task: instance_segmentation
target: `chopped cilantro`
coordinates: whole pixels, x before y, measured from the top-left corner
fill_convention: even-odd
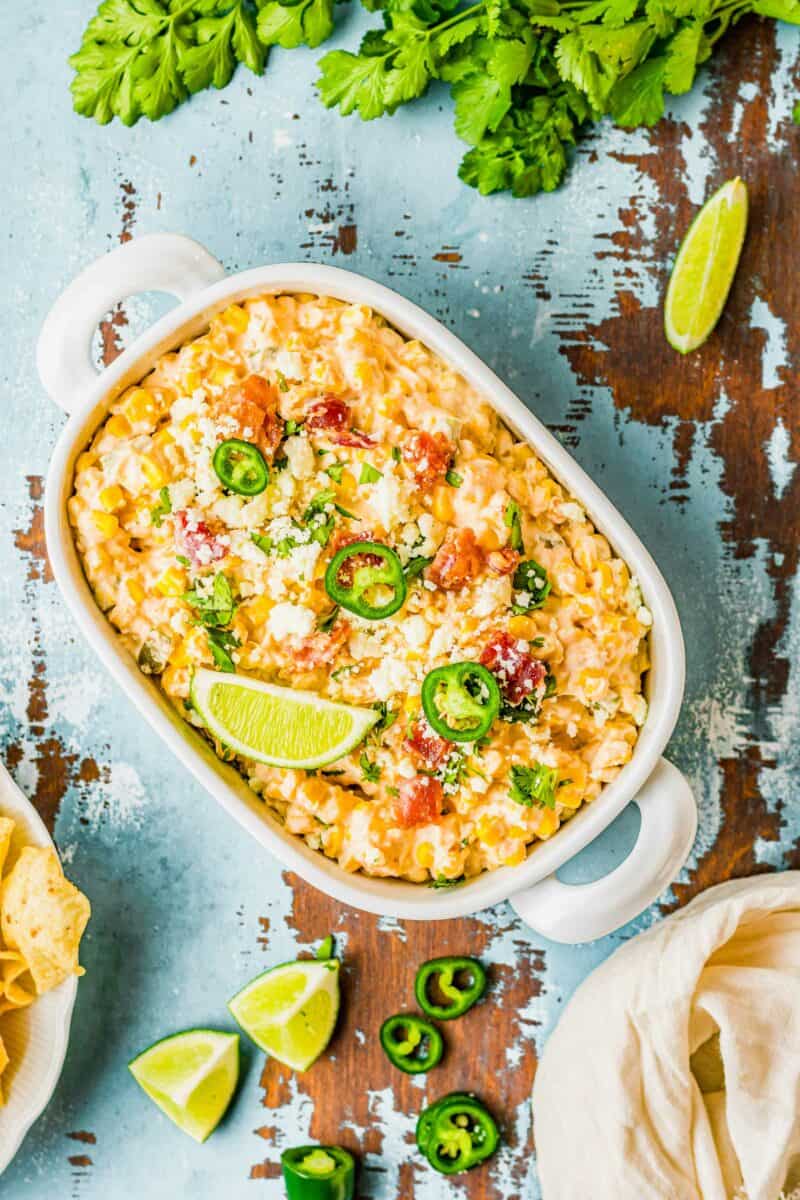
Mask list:
[[[160,490],[159,495],[159,503],[151,509],[151,518],[152,524],[156,527],[160,527],[164,517],[172,512],[172,506],[169,491],[167,486],[163,486]]]
[[[276,368],[275,373],[278,384],[279,390],[284,393],[289,390],[289,385],[284,373]],[[289,436],[288,430],[285,436]],[[293,432],[297,431],[296,427]],[[293,426],[296,423],[292,422]]]
[[[216,574],[211,591],[199,584],[192,590],[184,594],[184,598],[195,611],[198,623],[210,628],[220,628],[229,624],[237,607],[230,583],[223,572]]]
[[[400,462],[402,458],[400,449],[396,446],[392,446],[391,454],[392,458],[395,462]]]
[[[228,650],[240,646],[240,641],[232,631],[218,628],[207,628],[207,634],[209,649],[216,664],[223,672],[234,673],[236,668]]]
[[[342,476],[347,464],[343,462],[336,461],[325,468],[325,472],[335,483],[340,484],[342,480]]]
[[[302,424],[292,419],[288,419],[285,423],[284,430],[284,436],[288,438],[297,434],[302,430]]]
[[[317,627],[320,632],[329,632],[333,625],[339,612],[339,606],[335,605],[324,617],[320,617],[317,622]]]
[[[379,701],[372,704],[372,708],[379,712],[380,716],[378,721],[370,732],[372,737],[378,737],[391,727],[398,718],[398,711],[390,709],[385,701]]]
[[[376,763],[368,758],[367,753],[362,753],[359,760],[359,764],[362,772],[362,778],[366,781],[373,783],[377,783],[380,779],[382,772],[382,768]]]
[[[511,767],[511,779],[510,798],[517,803],[526,807],[538,806],[555,809],[555,792],[557,785],[557,771],[540,763],[534,763],[530,766],[515,765]]]
[[[378,482],[383,477],[382,473],[369,463],[363,462],[358,484],[370,484]]]
[[[404,573],[407,583],[420,577],[426,568],[433,562],[433,558],[422,556],[415,556],[409,560],[404,569]]]
[[[191,564],[190,559],[184,555],[176,555],[176,561],[181,565],[186,568],[190,568]]]
[[[463,482],[463,476],[451,468],[446,472],[445,479],[450,486],[457,488],[461,486]]]

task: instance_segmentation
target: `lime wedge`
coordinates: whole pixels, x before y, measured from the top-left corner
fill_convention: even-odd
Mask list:
[[[333,1033],[339,1009],[339,960],[334,958],[325,961],[305,960],[280,965],[256,977],[229,1001],[228,1007],[235,1020],[260,1049],[297,1071],[305,1071],[324,1051]]]
[[[731,287],[741,251],[746,229],[748,212],[748,197],[746,184],[738,177],[727,182],[708,200],[695,219],[682,244],[672,271],[665,303],[665,331],[669,343],[683,355],[703,344],[716,326]]]
[[[210,732],[236,752],[250,759],[276,766],[312,769],[326,765],[344,756],[360,743],[379,718],[377,710],[327,701],[315,693],[264,683],[245,676],[200,669],[195,672],[191,687],[191,700]]]
[[[178,1127],[199,1142],[204,1142],[218,1124],[228,1107],[236,1087],[239,1071],[239,1035],[204,1029],[194,1029],[169,1036],[153,1044],[129,1063],[129,1069],[143,1090]]]

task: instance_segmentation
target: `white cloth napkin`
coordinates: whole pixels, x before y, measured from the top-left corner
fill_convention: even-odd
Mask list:
[[[687,907],[621,947],[579,987],[549,1039],[537,1072],[533,1097],[535,1143],[544,1200],[724,1200],[737,1195],[752,1200],[777,1200],[782,1190],[795,1186],[800,1162],[800,870],[721,884],[705,892]]]

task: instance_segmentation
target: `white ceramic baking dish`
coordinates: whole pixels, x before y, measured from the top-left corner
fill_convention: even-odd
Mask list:
[[[227,811],[288,868],[338,900],[375,913],[409,919],[441,919],[469,914],[508,898],[533,928],[556,940],[581,941],[600,936],[638,913],[671,882],[690,850],[696,827],[696,807],[685,779],[661,756],[677,718],[684,686],[684,648],[673,598],[651,557],[616,509],[543,425],[469,349],[435,319],[393,291],[348,271],[305,263],[264,266],[232,276],[197,243],[180,235],[158,234],[132,240],[89,266],[65,291],[47,317],[38,343],[38,370],[47,392],[70,416],[52,459],[46,490],[46,537],[54,575],[81,629],[107,668],[168,746]],[[419,339],[454,366],[493,405],[506,423],[531,444],[556,477],[575,495],[640,581],[644,598],[653,615],[652,668],[648,675],[649,714],[630,762],[592,805],[585,807],[547,843],[538,845],[521,867],[497,869],[449,891],[349,874],[287,832],[231,766],[221,763],[205,740],[178,716],[154,684],[138,671],[93,599],[74,547],[66,512],[76,457],[87,445],[117,394],[144,376],[158,357],[205,330],[211,316],[230,304],[261,293],[316,292],[371,306],[405,335]],[[124,298],[149,290],[174,295],[180,302],[100,374],[91,364],[90,349],[99,319]],[[632,799],[641,809],[641,827],[634,849],[622,865],[601,880],[579,887],[563,885],[553,873],[598,835]]]

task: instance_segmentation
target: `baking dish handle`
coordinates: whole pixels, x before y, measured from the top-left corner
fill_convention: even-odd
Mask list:
[[[222,279],[226,273],[223,266],[200,244],[183,235],[158,233],[132,239],[93,262],[68,286],[50,310],[42,328],[37,345],[37,369],[44,387],[54,402],[69,413],[84,398],[99,373],[91,360],[92,343],[100,320],[119,303],[131,295],[151,291],[167,293],[183,301],[199,290]]]
[[[690,852],[697,828],[697,808],[688,782],[679,770],[663,757],[634,800],[640,810],[641,824],[637,839],[627,858],[609,874],[589,884],[566,884],[553,875],[510,897],[513,908],[532,929],[552,941],[571,944],[590,941],[608,934],[639,915],[674,879]]]

